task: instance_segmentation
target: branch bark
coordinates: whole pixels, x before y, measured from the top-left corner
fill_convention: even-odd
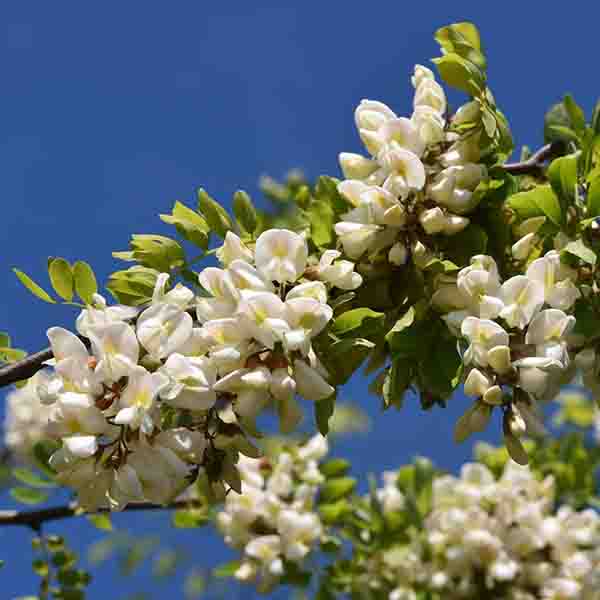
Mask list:
[[[545,162],[557,157],[564,152],[564,144],[560,142],[553,142],[544,146],[538,150],[525,161],[509,163],[505,163],[502,167],[505,171],[513,175],[538,174],[542,171]]]
[[[87,516],[100,513],[111,513],[110,509],[101,509],[96,513],[92,513],[78,512],[78,506],[74,503],[67,505],[53,507],[37,510],[27,511],[5,510],[0,511],[0,527],[5,526],[27,526],[37,531],[43,523],[79,516]],[[188,500],[180,500],[167,505],[160,505],[149,503],[128,504],[122,512],[164,510],[170,510],[194,508],[197,502]]]

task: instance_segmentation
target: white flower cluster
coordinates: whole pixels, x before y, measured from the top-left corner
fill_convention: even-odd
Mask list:
[[[21,461],[27,462],[31,455],[32,449],[37,442],[48,437],[46,430],[50,409],[41,403],[37,387],[47,385],[48,376],[45,372],[41,371],[28,380],[24,386],[7,394],[4,427],[4,439],[6,447]]]
[[[320,539],[324,529],[315,508],[316,493],[324,478],[318,467],[318,462],[329,452],[326,438],[317,434],[305,444],[288,451],[282,451],[275,461],[241,457],[238,466],[242,482],[242,494],[232,493],[227,495],[223,511],[217,515],[217,524],[227,544],[243,552],[243,559],[235,574],[236,578],[242,581],[257,581],[259,590],[265,592],[277,584],[284,573],[286,562],[300,565]]]
[[[309,260],[306,239],[290,230],[271,229],[261,234],[252,248],[230,231],[217,255],[224,268],[208,267],[198,275],[206,295],[199,297],[181,284],[166,292],[168,274],[159,275],[151,304],[142,311],[124,306],[108,307],[100,295],[79,316],[76,324],[79,335],[91,341],[89,350],[80,337],[58,326],[47,330],[53,353],[54,375],[35,383],[43,404],[50,405],[48,433],[62,441],[62,447],[50,458],[61,482],[76,489],[82,506],[91,510],[103,506],[119,509],[133,501],[167,502],[188,485],[194,464],[203,466],[207,446],[228,446],[215,432],[202,427],[219,397],[231,406],[241,424],[250,423],[267,404],[276,405],[284,432],[293,429],[303,415],[294,396],[316,401],[329,397],[334,391],[311,346],[311,339],[325,328],[333,313],[327,302],[329,286],[353,289],[362,283],[351,262],[338,260],[339,252],[327,252],[312,274],[324,281],[303,278]],[[193,425],[161,430],[161,406],[191,412]]]
[[[487,592],[509,600],[598,600],[600,596],[600,516],[593,510],[576,511],[565,505],[554,512],[555,494],[552,476],[540,481],[529,469],[510,461],[497,481],[485,465],[476,463],[463,465],[459,478],[450,475],[437,477],[433,483],[432,510],[425,522],[425,541],[418,541],[400,551],[393,549],[384,556],[385,577],[397,582],[390,596],[391,600],[417,599],[414,588],[434,591],[449,599],[480,598]]]
[[[426,237],[433,234],[452,235],[464,229],[470,222],[465,216],[475,208],[477,201],[472,192],[486,175],[486,168],[480,164],[479,138],[478,134],[462,135],[446,130],[446,98],[442,87],[435,81],[433,73],[425,67],[416,65],[412,82],[415,90],[413,115],[409,118],[399,117],[386,105],[378,101],[362,100],[355,112],[355,120],[361,138],[372,158],[350,153],[340,153],[340,165],[346,178],[337,188],[353,207],[334,228],[347,255],[355,260],[366,254],[369,260],[384,250],[391,264],[403,265],[411,254],[416,266],[425,264],[431,256]],[[473,101],[458,110],[451,123],[456,126],[479,119],[479,105]]]
[[[515,401],[508,416],[508,429],[517,436],[525,427],[536,428],[533,400],[541,400],[554,397],[558,391],[570,363],[568,337],[575,325],[575,318],[567,313],[581,294],[576,285],[578,273],[561,262],[559,253],[553,250],[530,263],[525,274],[514,276],[501,283],[496,263],[492,257],[483,255],[472,257],[470,266],[460,270],[457,277],[442,276],[437,280],[438,288],[433,297],[433,304],[445,313],[443,317],[451,332],[468,343],[463,355],[463,362],[468,369],[465,384],[465,394],[479,398],[468,414],[466,424],[473,432],[484,428],[494,406],[505,404],[503,385],[513,385],[526,392],[525,401]]]

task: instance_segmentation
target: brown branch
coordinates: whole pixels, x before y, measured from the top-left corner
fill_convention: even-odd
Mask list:
[[[89,516],[95,514],[111,513],[110,509],[101,509],[95,513],[87,513],[81,512],[76,503],[71,504],[30,511],[0,510],[0,527],[5,526],[27,526],[35,530],[39,530],[42,524],[46,522],[81,516]],[[193,508],[200,505],[194,501],[186,500],[179,500],[167,505],[161,505],[149,503],[140,503],[127,505],[122,512],[164,510],[171,510]]]
[[[561,142],[553,142],[544,146],[537,151],[526,160],[512,163],[506,163],[501,167],[507,172],[514,175],[522,175],[531,174],[536,175],[541,173],[545,162],[557,157],[564,153],[564,144]]]

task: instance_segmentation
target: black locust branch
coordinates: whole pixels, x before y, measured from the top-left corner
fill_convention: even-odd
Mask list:
[[[71,504],[28,511],[4,510],[0,510],[0,527],[5,526],[26,526],[36,531],[39,531],[43,523],[79,516],[88,516],[101,513],[112,513],[107,509],[101,509],[96,513],[86,513],[81,511],[75,503]],[[201,503],[188,500],[180,500],[167,505],[162,505],[147,503],[129,504],[120,512],[143,511],[170,510],[199,508],[203,506]]]
[[[54,356],[50,347],[35,353],[15,362],[0,368],[0,388],[4,387],[29,378],[43,368],[43,363]],[[544,146],[538,150],[526,160],[502,165],[503,170],[513,175],[540,175],[546,162],[564,153],[564,144],[560,142],[553,142]],[[81,336],[82,341],[89,346],[89,341]]]
[[[552,142],[539,149],[526,160],[518,162],[506,163],[501,166],[503,170],[513,175],[537,175],[541,174],[545,163],[550,160],[559,156],[564,153],[564,144],[561,142]]]

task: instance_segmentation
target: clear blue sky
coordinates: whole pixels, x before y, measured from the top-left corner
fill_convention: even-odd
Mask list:
[[[15,265],[43,280],[47,255],[90,261],[102,279],[116,267],[110,251],[126,248],[129,233],[166,232],[157,213],[167,212],[174,200],[192,201],[193,189],[201,185],[226,205],[236,188],[255,192],[260,173],[282,176],[291,167],[302,167],[308,175],[338,174],[337,153],[361,150],[351,114],[361,97],[385,101],[400,113],[410,112],[410,75],[414,62],[425,62],[438,52],[431,35],[437,27],[458,20],[471,20],[479,26],[488,55],[491,87],[510,121],[518,144],[540,144],[544,110],[569,90],[589,113],[598,95],[596,42],[600,7],[586,1],[553,4],[528,2],[350,2],[346,1],[200,2],[22,2],[0,6],[0,243],[0,270],[3,282],[0,297],[0,329],[10,329],[16,344],[32,351],[45,345],[45,329],[54,323],[72,327],[72,311],[42,304],[22,289],[9,269]],[[421,414],[413,401],[400,412],[379,413],[377,400],[367,395],[363,382],[348,385],[344,395],[360,403],[373,418],[374,435],[343,440],[335,449],[349,457],[358,476],[399,465],[418,453],[429,455],[441,466],[453,470],[470,455],[470,447],[452,445],[452,424],[467,402],[457,397],[449,410]],[[230,556],[218,539],[201,531],[173,532],[162,519],[117,517],[116,524],[140,534],[148,530],[186,548],[193,558],[188,565],[210,566]],[[29,532],[15,529],[0,531],[0,556],[7,563],[0,573],[1,599],[36,591],[30,571]],[[181,577],[160,586],[142,574],[125,581],[111,563],[98,571],[88,598],[121,600],[142,589],[153,599],[181,597]],[[85,520],[58,525],[53,530],[66,533],[78,549],[100,536]],[[253,597],[246,588],[238,598]]]

